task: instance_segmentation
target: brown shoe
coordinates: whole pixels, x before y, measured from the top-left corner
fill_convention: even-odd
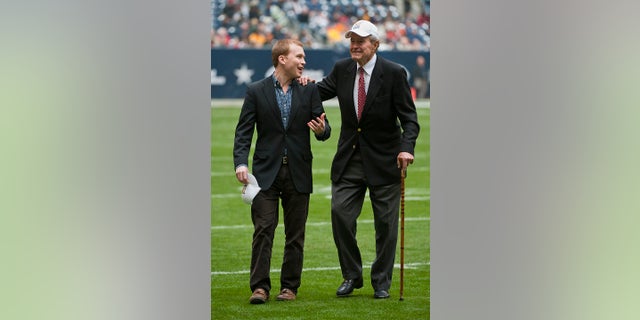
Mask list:
[[[249,302],[252,304],[262,304],[266,302],[268,298],[268,294],[265,290],[261,288],[258,288],[253,291],[253,293],[250,298]]]
[[[282,289],[280,293],[277,297],[277,300],[284,301],[292,301],[296,299],[296,295],[292,290],[285,288],[283,289]]]

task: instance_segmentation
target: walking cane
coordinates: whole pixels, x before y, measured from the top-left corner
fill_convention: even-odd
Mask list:
[[[400,287],[399,300],[402,301],[404,300],[403,296],[404,288],[404,220],[405,192],[405,180],[407,172],[405,167],[401,174],[401,199],[400,206],[401,228],[400,251]]]

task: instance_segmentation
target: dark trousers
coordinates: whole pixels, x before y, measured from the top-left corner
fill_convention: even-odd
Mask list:
[[[296,191],[287,166],[283,164],[275,181],[268,190],[261,190],[256,196],[251,207],[252,220],[254,227],[250,276],[250,287],[252,291],[258,288],[264,288],[268,293],[271,289],[270,267],[274,235],[279,218],[279,199],[282,199],[285,234],[284,256],[281,268],[281,288],[288,288],[297,293],[301,280],[303,261],[303,252],[306,220],[308,215],[309,199],[309,193],[300,193]]]
[[[347,166],[341,180],[332,183],[332,227],[334,239],[337,248],[343,279],[357,279],[362,278],[362,261],[356,238],[357,220],[361,212],[367,188],[368,188],[374,216],[376,247],[376,256],[371,268],[371,284],[375,290],[390,290],[396,249],[398,230],[398,217],[400,194],[400,182],[389,185],[377,186],[369,186],[364,173],[361,156],[357,151]]]

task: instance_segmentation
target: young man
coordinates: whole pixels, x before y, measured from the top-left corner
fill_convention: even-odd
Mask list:
[[[279,200],[282,200],[285,234],[284,258],[282,262],[279,300],[295,300],[301,281],[305,227],[312,188],[312,156],[309,129],[313,131],[316,139],[323,141],[330,137],[331,129],[320,99],[318,88],[314,85],[301,86],[293,79],[300,78],[306,63],[302,42],[286,39],[277,42],[272,49],[272,62],[275,70],[272,75],[248,86],[236,129],[233,154],[237,180],[245,185],[249,183],[248,157],[255,127],[258,134],[253,159],[252,172],[262,190],[254,197],[251,207],[251,216],[254,227],[250,273],[251,304],[261,304],[268,300],[271,288],[271,282],[269,274],[273,239],[279,216]]]

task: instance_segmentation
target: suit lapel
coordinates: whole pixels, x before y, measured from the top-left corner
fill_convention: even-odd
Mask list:
[[[262,90],[267,103],[268,107],[273,113],[275,118],[282,128],[283,125],[282,122],[282,118],[281,114],[280,109],[277,103],[277,99],[273,82],[273,80],[270,75],[270,77],[266,78],[263,84],[263,88]]]
[[[355,110],[355,102],[353,99],[353,94],[355,86],[356,76],[357,63],[352,60],[347,67],[346,70],[347,71],[344,76],[344,81],[346,84],[346,94],[348,94],[348,99],[345,100],[349,102],[346,107],[350,110],[354,121],[357,122],[357,114]]]
[[[288,126],[284,129],[288,129],[295,118],[299,109],[300,104],[301,106],[300,99],[300,89],[296,79],[293,79],[289,87],[289,90],[291,90],[291,105],[289,117]]]
[[[365,104],[362,112],[364,116],[368,109],[372,107],[373,101],[377,95],[377,91],[378,92],[383,82],[383,78],[384,74],[382,66],[382,58],[378,55],[370,80],[369,87],[367,92]]]

